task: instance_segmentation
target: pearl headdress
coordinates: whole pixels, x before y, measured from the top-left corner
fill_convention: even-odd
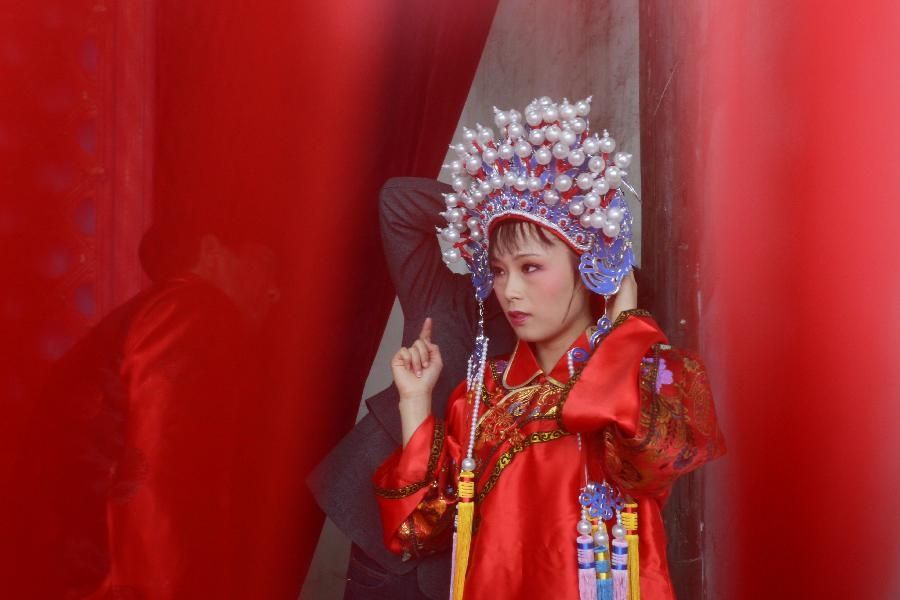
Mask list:
[[[626,169],[630,164],[632,155],[622,152],[614,153],[617,144],[605,129],[601,137],[590,132],[587,119],[591,97],[572,104],[566,98],[559,105],[548,97],[533,100],[525,109],[524,115],[515,109],[504,111],[494,108],[499,137],[495,140],[494,131],[477,123],[475,130],[464,128],[463,142],[451,147],[459,157],[451,163],[453,193],[445,194],[446,210],[442,214],[449,224],[438,233],[453,246],[443,253],[447,264],[464,260],[473,276],[473,283],[479,300],[486,299],[493,285],[487,258],[490,228],[499,221],[515,218],[532,221],[554,232],[582,257],[579,267],[585,285],[595,293],[606,296],[617,293],[622,278],[632,267],[634,259],[631,247],[631,215],[620,188],[633,189],[628,182]]]

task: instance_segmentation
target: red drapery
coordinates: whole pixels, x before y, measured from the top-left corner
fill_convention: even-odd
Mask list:
[[[245,576],[260,598],[296,598],[322,519],[304,485],[305,474],[353,423],[364,383],[391,305],[392,292],[382,260],[376,213],[377,189],[393,175],[436,175],[468,91],[497,2],[291,2],[119,2],[24,6],[3,3],[4,80],[21,93],[5,95],[0,144],[13,188],[4,198],[0,229],[14,254],[3,258],[4,276],[14,281],[16,293],[4,303],[4,327],[13,327],[3,341],[3,356],[14,360],[3,373],[2,389],[14,422],[28,419],[30,400],[49,364],[95,321],[137,289],[141,280],[135,250],[145,223],[144,189],[153,186],[155,219],[176,222],[187,217],[253,223],[271,234],[271,243],[281,253],[282,299],[267,331],[267,371],[251,401],[259,408],[243,429],[255,432],[247,452],[255,466],[256,508],[246,518],[244,535],[257,550]],[[74,319],[63,316],[65,335],[41,339],[46,326],[70,310],[56,292],[72,266],[89,271],[103,301]],[[78,238],[63,259],[45,249],[70,233],[72,214],[82,224],[120,233],[101,244],[107,261]],[[12,476],[29,466],[13,435],[1,442],[19,462],[5,461],[3,474]],[[79,209],[90,185],[96,204]],[[94,92],[107,103],[96,102],[79,112]],[[45,356],[28,354],[35,346],[53,350]],[[9,508],[27,512],[27,497]],[[123,162],[124,148],[131,148],[133,163]],[[22,527],[9,526],[13,536],[28,534]],[[35,102],[36,91],[46,92],[45,102]]]
[[[680,3],[671,5],[641,2],[644,256],[653,256],[658,296],[667,330],[697,343],[710,371],[729,455],[706,470],[704,565],[705,593],[712,598],[884,598],[896,595],[897,520],[893,503],[898,493],[896,429],[900,389],[893,352],[900,341],[897,229],[900,224],[896,160],[900,153],[900,85],[897,74],[899,8],[891,2],[841,3]],[[692,582],[691,598],[702,594],[700,580]]]

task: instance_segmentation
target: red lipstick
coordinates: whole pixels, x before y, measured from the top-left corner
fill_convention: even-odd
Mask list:
[[[531,314],[520,311],[509,311],[507,315],[509,322],[514,326],[520,326],[524,324],[528,317],[530,317]]]

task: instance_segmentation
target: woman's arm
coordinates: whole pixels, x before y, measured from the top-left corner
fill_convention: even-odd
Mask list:
[[[698,359],[687,353],[664,345],[665,338],[655,321],[646,313],[631,310],[620,315],[619,322],[598,347],[565,395],[560,419],[564,427],[571,432],[603,434],[605,475],[635,495],[664,494],[677,477],[724,453],[724,441],[718,428],[706,373]]]

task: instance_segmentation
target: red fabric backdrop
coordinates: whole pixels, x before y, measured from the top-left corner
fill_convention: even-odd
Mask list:
[[[703,570],[710,598],[887,598],[897,596],[898,522],[893,504],[899,492],[896,425],[900,420],[900,384],[893,354],[900,341],[900,266],[897,158],[900,154],[900,84],[898,73],[900,7],[890,2],[840,3],[664,3],[641,2],[643,174],[645,195],[644,256],[662,254],[657,290],[666,290],[665,319],[671,331],[691,331],[709,367],[729,454],[707,468],[706,539]]]
[[[245,425],[258,434],[247,453],[258,465],[256,512],[247,515],[245,533],[259,549],[246,577],[258,583],[259,598],[295,598],[323,520],[304,485],[305,474],[353,423],[362,389],[394,296],[381,257],[376,215],[377,189],[393,175],[436,176],[468,91],[497,2],[435,2],[396,0],[385,2],[199,2],[110,0],[106,2],[3,2],[0,8],[0,65],[4,90],[0,137],[4,189],[0,225],[4,248],[3,280],[14,282],[3,300],[2,389],[6,413],[14,424],[28,418],[30,401],[50,363],[93,323],[141,286],[136,248],[150,208],[145,193],[152,185],[154,218],[164,221],[198,217],[254,226],[266,232],[282,258],[283,298],[268,328],[268,377],[258,383],[256,420]],[[4,478],[30,466],[11,429],[2,439]],[[26,511],[27,498],[8,508]]]

